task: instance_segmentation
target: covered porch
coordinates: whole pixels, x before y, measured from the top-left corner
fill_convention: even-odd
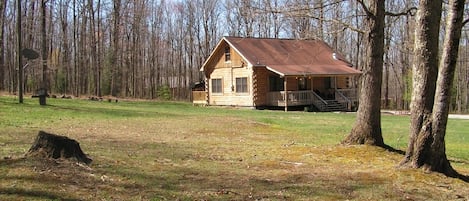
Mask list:
[[[338,89],[334,92],[336,98],[332,99],[325,99],[312,90],[298,91],[290,91],[268,92],[268,106],[274,106],[285,107],[286,112],[289,106],[309,106],[313,105],[320,111],[353,111],[357,104],[357,98],[355,89]]]
[[[279,87],[279,83],[276,84],[272,77],[270,79],[270,90],[267,94],[267,105],[270,106],[284,107],[287,112],[289,107],[298,106],[313,106],[320,111],[352,111],[357,107],[358,101],[357,88],[354,83],[355,77],[351,75],[345,76],[340,76],[313,77],[301,76],[279,77],[277,82],[281,80],[283,86]],[[277,85],[277,87],[272,87],[273,85]]]

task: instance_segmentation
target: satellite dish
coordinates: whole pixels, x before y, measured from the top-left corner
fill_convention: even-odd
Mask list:
[[[336,53],[335,52],[332,54],[332,58],[335,60],[339,60]]]
[[[25,47],[22,51],[22,55],[28,59],[33,60],[33,59],[37,59],[39,57],[39,53],[34,50],[26,48]]]

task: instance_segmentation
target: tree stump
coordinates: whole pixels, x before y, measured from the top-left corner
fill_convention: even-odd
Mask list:
[[[89,164],[93,161],[81,150],[79,143],[76,140],[63,136],[52,134],[40,130],[33,144],[26,155],[29,156],[33,156],[45,158],[50,158],[57,159],[61,158],[68,159],[75,159],[79,162],[86,163],[84,164]]]

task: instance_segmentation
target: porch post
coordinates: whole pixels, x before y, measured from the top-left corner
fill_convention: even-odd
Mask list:
[[[311,86],[311,90],[314,94],[315,93],[314,88],[314,79],[313,81],[314,77],[311,76],[310,81]],[[313,103],[313,97],[311,97],[310,100],[310,107]],[[310,96],[315,96],[312,94],[310,94]]]
[[[337,100],[336,94],[337,90],[337,76],[334,76],[334,100]]]
[[[287,92],[288,94],[287,85],[287,78],[285,75],[284,80],[284,93],[285,91],[284,95],[285,109],[284,107],[286,113],[288,110],[288,96]]]
[[[336,92],[337,89],[337,76],[335,76],[334,79],[334,88]]]
[[[205,91],[206,91],[205,95],[206,105],[209,105],[210,101],[210,83],[209,85],[210,78],[205,77]]]
[[[314,91],[314,80],[313,82],[314,77],[311,76],[310,78],[311,90]]]

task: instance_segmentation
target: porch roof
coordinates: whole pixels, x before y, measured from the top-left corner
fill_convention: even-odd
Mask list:
[[[349,67],[348,68],[344,68],[338,65],[270,65],[265,67],[273,72],[283,76],[299,76],[297,75],[304,76],[330,76],[351,75],[358,75],[362,72]]]
[[[253,66],[258,67],[264,67],[282,76],[293,75],[357,75],[363,73],[356,69],[352,68],[352,64],[339,54],[333,51],[331,47],[322,41],[316,40],[275,39],[265,38],[251,38],[229,37],[224,37],[224,40],[232,47],[248,62]]]

